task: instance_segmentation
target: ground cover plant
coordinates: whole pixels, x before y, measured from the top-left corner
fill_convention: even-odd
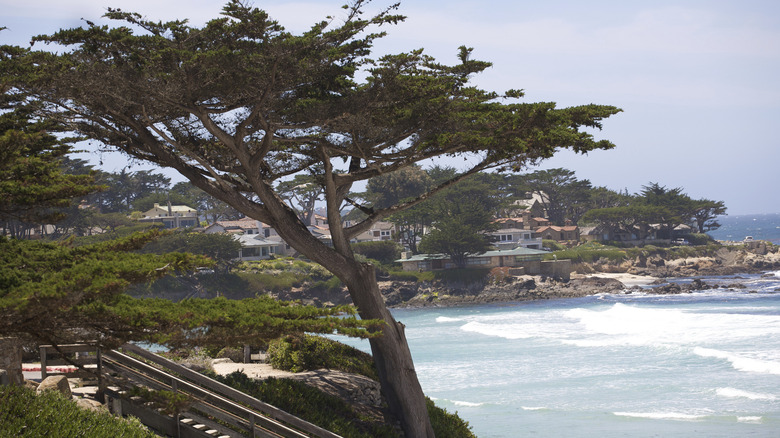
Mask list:
[[[31,389],[21,386],[0,386],[0,437],[30,437],[69,438],[73,437],[92,438],[118,437],[129,438],[153,438],[157,436],[144,427],[137,420],[118,418],[106,411],[94,411],[81,408],[57,391],[47,391],[38,395]]]

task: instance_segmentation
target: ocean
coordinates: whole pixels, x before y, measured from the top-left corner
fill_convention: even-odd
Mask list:
[[[653,295],[642,292],[617,295],[602,294],[589,297],[449,308],[393,310],[395,317],[406,325],[406,331],[423,391],[440,406],[465,418],[479,438],[540,437],[780,437],[780,270],[763,276],[701,277],[704,283],[745,287],[717,288],[682,295]],[[779,237],[771,226],[761,225],[761,229],[733,228],[734,241],[751,234],[757,239]],[[367,341],[341,339],[368,351]],[[760,221],[744,220],[748,226]]]
[[[780,213],[775,213],[771,214],[749,215],[727,215],[718,217],[717,221],[721,224],[721,228],[708,232],[709,235],[718,240],[741,241],[747,236],[751,236],[757,240],[768,240],[776,244],[780,244]]]

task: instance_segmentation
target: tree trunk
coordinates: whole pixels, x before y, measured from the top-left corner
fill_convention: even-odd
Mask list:
[[[386,322],[382,336],[370,340],[372,352],[379,376],[382,390],[391,412],[398,417],[407,438],[434,437],[427,410],[425,396],[419,383],[405,335],[403,324],[394,320],[385,304],[376,280],[374,267],[368,264],[356,263],[357,267],[349,278],[342,278],[347,287],[361,317],[365,319],[380,319]]]

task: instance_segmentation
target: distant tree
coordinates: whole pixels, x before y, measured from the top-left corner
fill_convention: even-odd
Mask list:
[[[432,208],[435,219],[432,230],[422,238],[419,247],[422,252],[447,254],[458,267],[466,267],[468,255],[475,255],[483,253],[490,249],[492,240],[486,232],[496,230],[494,211],[503,203],[496,190],[483,181],[471,179],[459,183],[431,200]]]
[[[615,207],[627,206],[631,203],[632,199],[630,195],[619,192],[603,187],[596,187],[591,189],[589,198],[590,200],[588,209],[595,209]]]
[[[433,185],[433,181],[429,174],[419,166],[409,166],[398,171],[374,177],[368,181],[366,192],[361,196],[372,209],[385,208],[403,202],[411,201],[429,191]],[[431,223],[433,214],[430,202],[424,202],[415,206],[387,217],[397,228],[396,235],[403,246],[408,247],[414,254],[418,252],[417,243]]]
[[[661,236],[663,237],[672,238],[673,231],[678,225],[690,223],[696,209],[695,201],[683,192],[683,188],[675,188],[669,189],[655,182],[650,182],[648,185],[642,186],[642,191],[636,195],[635,201],[642,205],[658,207],[663,208],[663,214],[656,218],[656,223],[663,225]]]
[[[132,210],[141,210],[133,204],[151,195],[165,196],[168,191],[171,179],[150,170],[131,172],[125,167],[119,173],[105,173],[101,175],[100,183],[108,187],[98,195],[98,201],[101,212],[106,213],[120,212],[129,214]]]
[[[324,193],[324,189],[322,181],[316,176],[322,173],[321,168],[313,168],[309,173],[296,175],[290,180],[282,181],[278,183],[277,190],[280,194],[297,213],[302,222],[306,224],[313,224],[313,221],[316,202],[321,199]]]
[[[244,215],[226,203],[210,195],[188,181],[176,183],[168,192],[177,199],[182,199],[184,205],[189,205],[195,207],[198,211],[199,215],[209,223],[225,220],[240,220]]]
[[[718,216],[725,215],[727,210],[727,209],[723,201],[714,201],[706,199],[702,199],[694,202],[694,211],[692,217],[692,223],[700,234],[719,228],[722,225],[716,220]]]
[[[177,231],[162,237],[146,245],[141,251],[143,253],[164,254],[172,252],[184,252],[208,257],[214,261],[218,269],[226,273],[232,267],[241,247],[240,243],[230,235],[224,234],[211,234],[183,231]]]
[[[583,216],[581,220],[591,223],[595,223],[605,228],[610,235],[610,239],[615,239],[616,235],[622,232],[633,234],[635,238],[641,240],[647,238],[651,231],[650,225],[662,222],[671,215],[670,211],[664,207],[643,205],[636,205],[588,210]]]
[[[525,175],[521,178],[522,184],[540,197],[540,201],[547,212],[549,220],[556,225],[564,225],[567,218],[576,223],[589,207],[591,184],[589,180],[579,180],[573,171],[561,168],[541,170]]]

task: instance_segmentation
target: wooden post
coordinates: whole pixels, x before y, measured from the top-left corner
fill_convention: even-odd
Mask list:
[[[43,346],[40,347],[41,365],[41,377],[44,381],[47,377],[47,348]]]

